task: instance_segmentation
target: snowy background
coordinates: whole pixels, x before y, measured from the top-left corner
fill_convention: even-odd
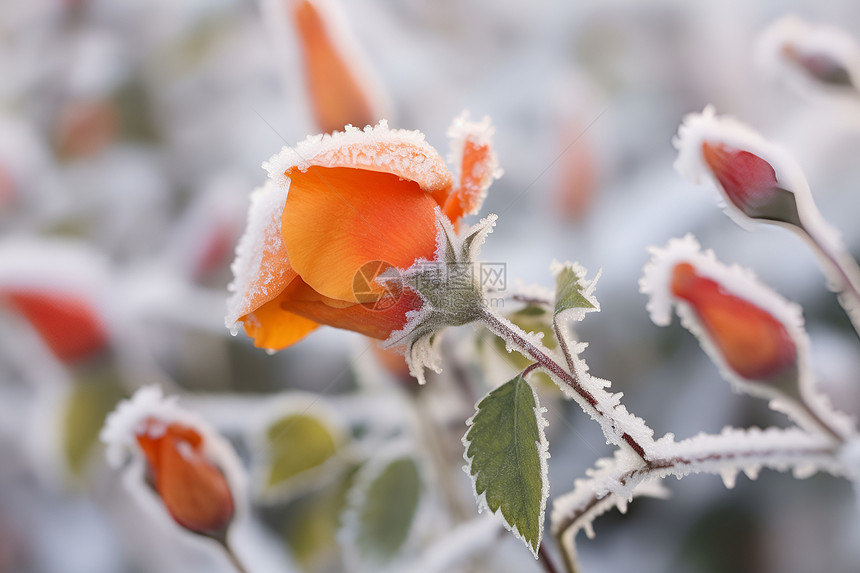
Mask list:
[[[270,357],[222,327],[232,250],[244,226],[248,193],[266,178],[260,164],[281,148],[316,132],[295,32],[276,1],[206,0],[4,0],[0,13],[0,290],[30,271],[44,285],[82,284],[112,328],[112,358],[71,367],[55,360],[20,315],[0,305],[0,572],[89,573],[229,570],[221,557],[149,522],[104,467],[90,467],[83,479],[70,479],[57,460],[57,408],[76,381],[116,370],[126,391],[144,383],[168,380],[174,390],[225,395],[303,389],[335,397],[348,390],[373,354],[360,336],[323,328],[295,347]],[[860,255],[860,110],[802,97],[755,65],[752,48],[761,29],[787,13],[840,27],[860,42],[860,4],[848,0],[699,2],[418,0],[384,2],[342,0],[344,22],[383,92],[390,126],[421,130],[443,155],[447,150],[446,128],[464,110],[493,119],[497,152],[505,174],[490,190],[482,212],[500,215],[482,258],[506,264],[508,282],[551,284],[550,261],[571,259],[604,273],[596,293],[603,309],[579,329],[591,370],[625,393],[625,404],[661,434],[672,431],[680,438],[730,425],[785,425],[785,420],[751,398],[733,394],[691,336],[676,325],[659,329],[649,321],[637,282],[651,246],[691,231],[723,261],[750,266],[764,281],[804,307],[820,384],[842,409],[860,413],[860,343],[825,284],[814,257],[800,239],[779,228],[742,231],[719,210],[715,190],[686,183],[673,169],[672,139],[683,116],[712,104],[786,146],[804,169],[823,214]],[[822,475],[800,482],[787,475],[765,472],[753,483],[742,476],[732,491],[711,475],[671,483],[671,501],[636,501],[626,517],[612,513],[596,521],[597,538],[579,543],[586,571],[845,573],[860,570],[860,519],[849,483]],[[571,404],[549,403],[551,500],[608,451],[596,425]],[[464,564],[473,571],[539,571],[517,540],[501,537],[487,561]],[[259,524],[245,536],[259,546],[260,571],[293,568],[282,534]],[[241,427],[243,409],[211,408],[216,426]],[[96,261],[97,273],[76,262],[63,248]]]

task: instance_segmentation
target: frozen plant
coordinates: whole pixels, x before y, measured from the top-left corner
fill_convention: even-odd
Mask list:
[[[421,133],[389,129],[386,123],[312,138],[268,160],[269,181],[253,195],[248,227],[237,253],[227,324],[235,331],[240,322],[258,346],[274,351],[295,343],[322,324],[353,330],[401,350],[413,376],[424,385],[426,368],[444,374],[443,331],[452,326],[479,323],[527,360],[522,372],[478,400],[461,442],[478,509],[498,515],[548,571],[555,570],[542,546],[547,498],[550,446],[534,373],[542,372],[601,427],[606,442],[616,447],[613,457],[598,460],[585,479],[576,480],[572,492],[555,497],[549,522],[569,571],[579,570],[573,538],[580,529],[593,536],[592,521],[610,508],[624,509],[635,496],[667,496],[662,477],[717,473],[730,488],[739,471],[754,479],[763,467],[804,477],[820,471],[855,480],[859,473],[853,453],[860,443],[854,421],[838,411],[815,388],[801,311],[741,268],[724,266],[690,235],[654,249],[640,284],[653,322],[668,325],[673,308],[735,390],[768,399],[771,408],[787,415],[795,425],[786,429],[726,428],[717,435],[702,434],[680,441],[670,434],[657,438],[647,422],[628,411],[608,381],[592,375],[581,354],[588,345],[573,338],[572,326],[600,308],[595,292],[598,278],[576,263],[553,263],[555,291],[515,298],[535,321],[527,332],[492,304],[493,295],[480,273],[480,250],[498,220],[491,214],[470,228],[460,218],[477,211],[491,182],[501,174],[493,152],[489,120],[473,124],[464,115],[450,131],[455,178]],[[733,120],[719,118],[709,109],[686,119],[675,142],[679,152],[676,168],[691,180],[711,179],[722,193],[728,214],[744,226],[760,221],[782,225],[804,237],[818,253],[830,284],[854,324],[858,326],[858,270],[837,235],[817,211],[802,172],[784,151]],[[354,508],[345,513],[342,539],[353,547],[351,563],[360,563],[362,531]],[[372,461],[359,475],[377,474]],[[367,498],[351,490],[351,504]]]

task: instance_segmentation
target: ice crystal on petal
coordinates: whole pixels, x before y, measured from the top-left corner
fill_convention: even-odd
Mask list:
[[[269,180],[265,185],[254,190],[251,195],[246,229],[237,246],[235,259],[231,267],[235,278],[227,288],[232,294],[227,303],[228,312],[224,322],[234,335],[238,332],[238,320],[243,316],[279,294],[294,276],[289,271],[288,265],[281,264],[287,259],[286,250],[282,243],[281,232],[281,220],[286,201],[288,189],[288,181],[283,188]]]
[[[451,174],[438,152],[426,142],[421,131],[390,129],[386,120],[382,120],[375,126],[368,126],[362,129],[347,125],[344,131],[310,136],[294,147],[286,146],[262,165],[277,187],[285,187],[289,179],[284,173],[294,168],[304,171],[312,166],[333,167],[348,167],[395,173],[402,178],[414,181],[424,190],[430,192],[450,188],[452,181]]]

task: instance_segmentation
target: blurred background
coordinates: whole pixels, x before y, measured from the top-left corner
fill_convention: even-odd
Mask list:
[[[450,467],[425,483],[430,498],[465,498],[461,515],[434,516],[424,501],[399,555],[417,554],[475,513],[459,443],[474,401],[457,394],[450,379],[457,378],[478,397],[513,374],[473,350],[483,334],[467,327],[446,335],[446,371],[418,390],[410,385],[397,358],[381,355],[361,336],[325,328],[275,356],[254,348],[244,334],[232,338],[223,323],[233,250],[244,228],[249,192],[266,179],[260,163],[310,134],[387,119],[392,127],[421,130],[443,156],[448,150],[446,128],[464,110],[492,117],[503,177],[492,186],[482,212],[500,215],[482,259],[506,264],[508,284],[552,284],[551,260],[575,260],[603,274],[596,293],[603,307],[578,329],[592,372],[625,393],[625,404],[657,431],[682,438],[728,426],[787,425],[786,420],[749,397],[734,395],[692,337],[677,325],[659,329],[649,321],[637,283],[650,247],[691,231],[725,263],[740,263],[805,310],[819,385],[851,415],[860,410],[860,344],[804,242],[780,228],[740,229],[720,211],[715,190],[690,184],[674,172],[672,139],[684,115],[712,104],[788,147],[805,171],[820,208],[856,255],[860,253],[860,100],[799,91],[755,62],[756,37],[786,13],[837,27],[860,42],[860,4],[848,0],[687,2],[669,0],[580,2],[463,0],[343,1],[253,0],[1,0],[0,5],[0,573],[231,571],[223,556],[204,543],[148,519],[122,487],[120,472],[107,468],[95,437],[108,410],[143,384],[160,383],[224,432],[247,463],[253,483],[261,461],[251,436],[274,399],[301,395],[328,410],[345,435],[339,477],[408,425],[414,402],[429,404],[424,414],[441,429],[436,443]],[[860,520],[849,483],[824,475],[802,480],[766,471],[754,482],[742,476],[732,491],[711,475],[672,481],[670,501],[637,500],[625,517],[612,512],[596,521],[597,539],[579,541],[585,571],[845,573],[860,571]],[[327,484],[251,494],[254,520],[241,538],[253,571],[357,571],[338,541],[339,522]],[[551,498],[565,492],[608,450],[598,426],[546,388],[551,451]],[[532,557],[510,535],[498,535],[483,555],[452,563],[450,571],[540,571]]]

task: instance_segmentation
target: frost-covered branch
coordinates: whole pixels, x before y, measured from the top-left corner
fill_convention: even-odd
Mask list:
[[[798,428],[760,430],[755,428],[748,430],[727,428],[719,435],[702,434],[677,443],[670,434],[652,444],[655,457],[644,462],[619,449],[614,457],[598,460],[596,467],[588,472],[589,479],[576,480],[573,491],[555,500],[551,517],[552,531],[559,541],[571,570],[577,569],[574,539],[578,530],[584,530],[589,538],[594,537],[593,520],[615,506],[623,513],[631,499],[641,496],[665,497],[667,493],[658,480],[671,476],[679,478],[696,473],[719,474],[728,488],[733,487],[738,472],[742,471],[751,479],[755,479],[763,467],[785,472],[790,468],[799,479],[821,471],[844,477],[849,471],[839,459],[839,450],[826,437],[813,435]]]
[[[505,340],[509,350],[517,350],[538,363],[560,387],[565,394],[574,399],[587,414],[600,423],[608,443],[628,447],[641,457],[645,456],[649,444],[652,440],[653,431],[647,427],[643,420],[629,413],[624,406],[620,404],[620,394],[612,394],[604,390],[610,382],[590,376],[587,372],[588,367],[584,362],[576,357],[576,353],[586,347],[581,343],[564,353],[573,367],[570,373],[554,359],[551,352],[541,343],[540,338],[526,333],[511,322],[484,307],[481,317],[488,329]]]

